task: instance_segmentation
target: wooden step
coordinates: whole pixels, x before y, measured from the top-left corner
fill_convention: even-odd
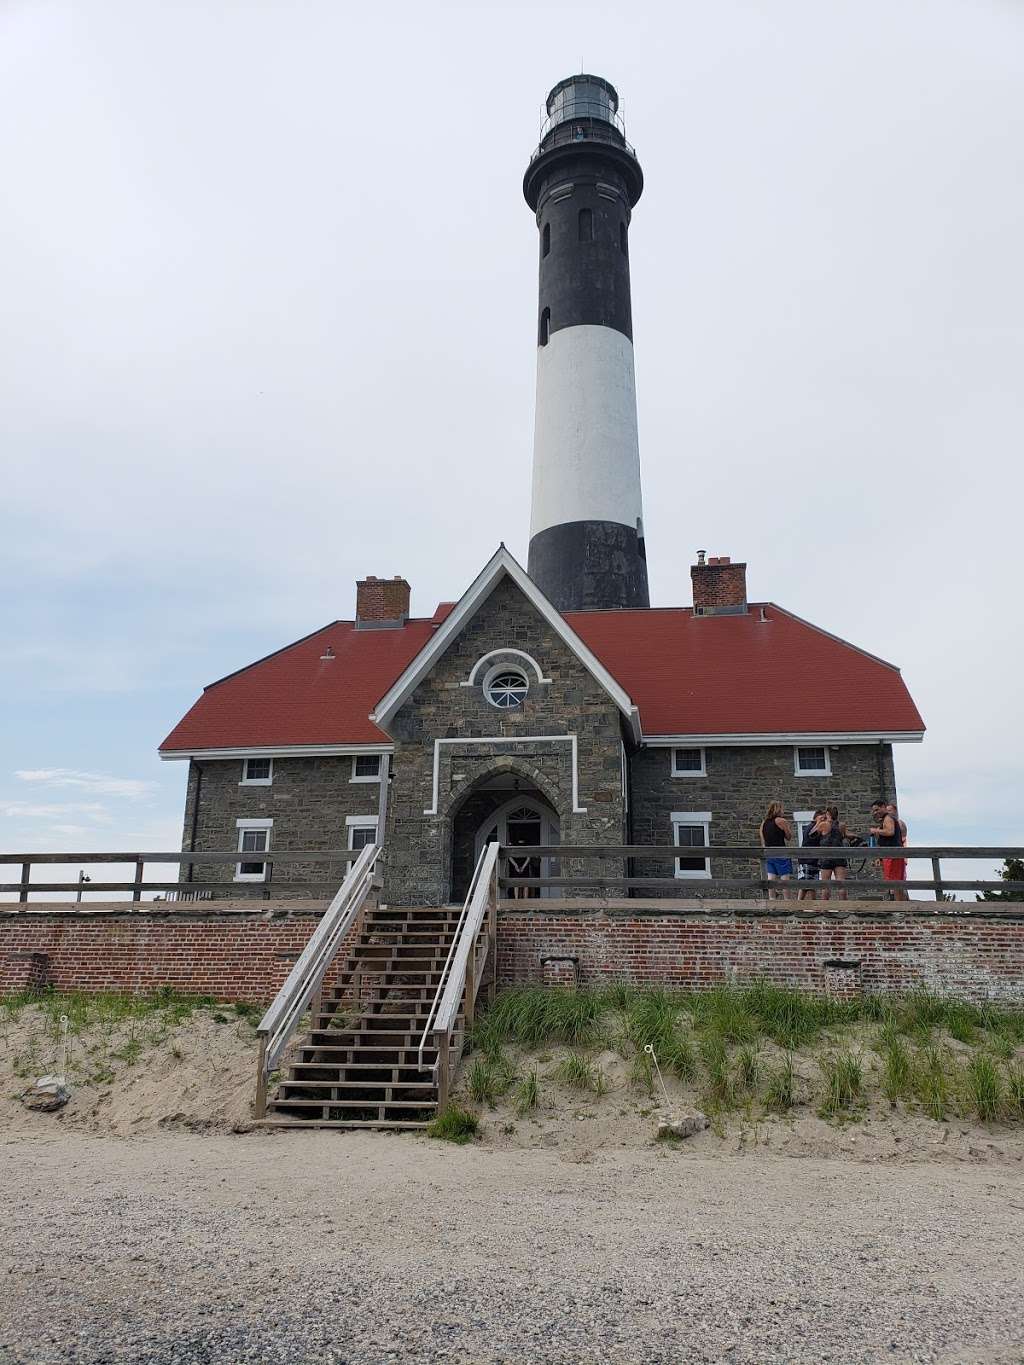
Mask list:
[[[256,1126],[268,1128],[291,1129],[326,1128],[355,1130],[372,1129],[397,1131],[426,1129],[430,1124],[422,1121],[341,1120],[305,1119],[269,1118],[257,1121]]]
[[[301,1045],[300,1051],[311,1051],[319,1053],[361,1053],[369,1051],[376,1053],[407,1053],[418,1054],[419,1045],[418,1041],[412,1046],[399,1043],[374,1043],[368,1047],[360,1048],[351,1042],[345,1043],[334,1042],[321,1044],[310,1042]],[[424,1056],[436,1052],[436,1046],[429,1044],[424,1050]]]
[[[257,1120],[257,1127],[324,1127],[345,1127],[355,1133],[360,1129],[378,1129],[392,1133],[413,1132],[424,1127],[430,1127],[430,1123],[417,1122],[413,1119],[386,1119],[302,1118],[262,1118]]]
[[[437,1099],[413,1101],[395,1100],[390,1101],[378,1100],[295,1099],[275,1099],[269,1103],[271,1108],[317,1108],[368,1109],[384,1107],[407,1109],[437,1109]]]
[[[334,1104],[347,1096],[354,1099],[362,1096],[367,1102],[394,1103],[404,1102],[406,1095],[396,1096],[393,1092],[417,1091],[418,1095],[407,1097],[411,1100],[432,1099],[436,1102],[436,1084],[432,1081],[408,1082],[381,1082],[345,1080],[340,1079],[328,1081],[312,1081],[290,1080],[282,1082],[280,1090],[275,1097],[275,1102],[291,1102],[291,1091],[323,1090],[333,1092],[323,1100]],[[363,1096],[362,1092],[372,1090],[386,1093]],[[359,1097],[352,1093],[359,1091]]]

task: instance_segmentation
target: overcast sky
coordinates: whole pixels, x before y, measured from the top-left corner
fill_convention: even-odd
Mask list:
[[[751,597],[773,600],[900,665],[930,729],[924,744],[897,750],[897,774],[914,841],[1022,843],[1020,546],[1024,441],[1024,6],[1012,0],[798,0],[501,6],[126,0],[0,0],[0,454],[2,458],[0,844],[7,849],[178,847],[186,765],[158,763],[156,746],[208,682],[337,617],[352,617],[357,576],[404,574],[416,614],[460,594],[501,539],[526,562],[533,413],[537,240],[520,187],[547,88],[582,65],[614,81],[647,179],[631,232],[634,324],[648,555],[654,604],[687,604],[694,549],[748,560]]]

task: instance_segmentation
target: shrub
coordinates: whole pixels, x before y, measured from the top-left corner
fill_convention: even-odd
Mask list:
[[[976,1032],[975,1023],[975,1013],[965,1005],[957,1003],[951,1006],[947,1011],[945,1024],[948,1032],[955,1040],[968,1044],[974,1040]]]
[[[631,1073],[633,1083],[645,1089],[649,1095],[654,1092],[654,1067],[651,1055],[642,1050],[637,1052],[633,1059]]]
[[[740,1048],[736,1060],[736,1074],[738,1086],[752,1094],[756,1092],[761,1070],[761,1065],[757,1047],[753,1044],[749,1044]]]
[[[537,987],[512,988],[500,995],[488,1012],[482,1024],[483,1033],[491,1039],[502,1041],[509,1039],[530,1046],[552,1041],[561,1041],[574,1046],[595,1041],[599,1034],[600,1019],[605,1010],[605,1003],[600,993],[588,989],[564,990],[548,990]]]
[[[555,1074],[560,1081],[573,1088],[589,1090],[599,1095],[606,1093],[608,1087],[606,1079],[592,1061],[578,1053],[570,1052],[556,1069]]]
[[[1007,1068],[1007,1107],[1012,1117],[1017,1120],[1024,1121],[1024,1066],[1018,1064]]]
[[[469,1075],[468,1088],[474,1100],[480,1103],[486,1103],[490,1108],[494,1107],[498,1092],[495,1082],[495,1077],[491,1067],[485,1059],[478,1057],[474,1062]]]
[[[787,1053],[782,1063],[768,1073],[765,1095],[765,1107],[770,1111],[780,1113],[788,1111],[794,1103],[794,1075],[792,1055]]]
[[[468,1143],[479,1131],[479,1120],[475,1114],[454,1104],[449,1104],[429,1125],[426,1131],[429,1137],[447,1141],[460,1145]]]
[[[978,1052],[966,1065],[963,1078],[966,1103],[969,1109],[982,1121],[988,1122],[999,1118],[1003,1104],[1003,1087],[999,1072],[992,1058],[984,1052]]]
[[[686,1081],[692,1080],[696,1074],[697,1068],[697,1062],[693,1047],[689,1040],[677,1035],[669,1043],[664,1060],[665,1065],[681,1080]]]
[[[537,1072],[532,1069],[520,1082],[515,1094],[515,1110],[520,1116],[536,1108],[539,1102],[539,1086]]]
[[[895,1105],[898,1100],[909,1098],[912,1092],[912,1065],[910,1056],[902,1040],[896,1038],[888,1046],[883,1053],[884,1065],[882,1084],[883,1092],[891,1104]]]
[[[721,1109],[731,1107],[734,1098],[729,1076],[727,1051],[723,1039],[716,1033],[710,1033],[701,1040],[700,1049],[701,1059],[707,1073],[708,1083],[707,1100],[709,1109]]]
[[[848,1049],[828,1054],[818,1062],[825,1081],[825,1090],[820,1111],[822,1117],[834,1117],[849,1109],[862,1094],[863,1082],[863,1068],[860,1058]]]
[[[950,1082],[944,1055],[935,1047],[920,1050],[915,1059],[913,1074],[914,1091],[926,1114],[936,1121],[943,1121],[947,1115],[950,1099]]]

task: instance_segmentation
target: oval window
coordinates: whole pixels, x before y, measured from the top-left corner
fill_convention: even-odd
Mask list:
[[[530,688],[525,674],[517,669],[502,666],[489,674],[484,686],[484,694],[489,703],[501,709],[509,709],[521,706]]]

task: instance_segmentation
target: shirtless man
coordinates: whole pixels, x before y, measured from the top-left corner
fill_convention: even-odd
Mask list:
[[[899,819],[895,803],[876,802],[871,810],[876,819],[880,813],[882,817],[871,829],[870,833],[876,837],[878,846],[887,851],[882,858],[883,877],[887,882],[906,881],[906,860],[900,857],[887,856],[889,849],[903,847],[906,836],[906,826]],[[905,901],[909,899],[905,890],[901,889],[895,890],[889,887],[889,894],[892,899],[898,901]]]

